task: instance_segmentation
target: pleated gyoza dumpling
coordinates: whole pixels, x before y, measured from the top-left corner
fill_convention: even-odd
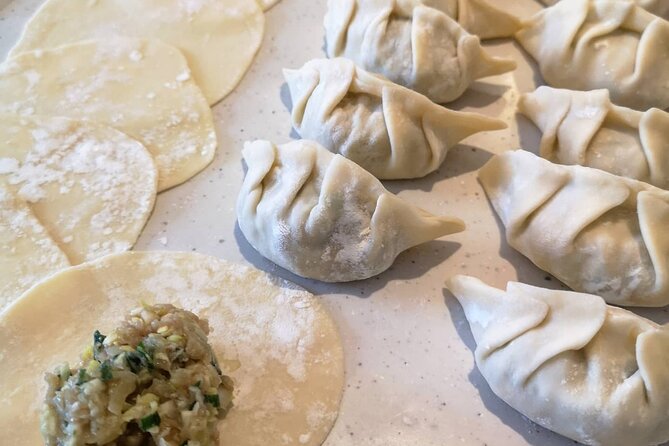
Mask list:
[[[479,178],[488,196],[506,228],[508,243],[542,269],[550,273],[575,290],[600,295],[612,304],[634,306],[663,306],[669,303],[669,192],[644,183],[586,167],[557,165],[524,151],[514,151],[495,157],[482,168]]]
[[[519,110],[536,124],[543,133],[540,153],[542,157],[561,164],[580,165],[601,169],[611,173],[646,182],[665,189],[669,188],[669,113],[655,108],[645,112],[617,106],[611,103],[608,90],[596,90],[588,92],[555,89],[543,86],[532,93],[523,95],[519,103]]]
[[[652,14],[628,0],[562,0],[554,6],[541,11],[525,23],[522,29],[516,34],[516,38],[537,62],[544,79],[550,86],[578,90],[608,89],[615,104],[645,110],[652,107],[669,108],[669,22]]]
[[[471,113],[452,111],[434,103],[420,94],[356,67],[352,61],[344,58],[312,60],[299,70],[283,70],[290,90],[293,106],[292,115],[293,125],[302,138],[317,141],[333,153],[338,153],[350,159],[380,179],[402,179],[422,177],[436,170],[443,162],[449,149],[468,136],[481,131],[501,129],[507,127],[502,121]]]
[[[348,57],[364,69],[383,75],[392,81],[421,93],[438,103],[450,102],[460,97],[474,80],[510,71],[516,68],[515,61],[493,58],[482,48],[478,37],[470,34],[457,22],[443,11],[430,6],[446,7],[447,1],[393,0],[329,0],[325,20],[327,53],[329,57]]]
[[[495,394],[512,407],[542,426],[586,445],[617,446],[647,446],[660,444],[669,440],[669,329],[622,309],[606,305],[601,298],[593,295],[543,289],[513,282],[508,283],[506,292],[489,286],[472,277],[456,276],[448,281],[447,286],[462,305],[476,343],[475,360],[478,368]]]
[[[646,10],[654,14],[669,20],[669,1],[665,0],[633,0],[635,4],[639,5]],[[544,4],[550,6],[555,4],[560,0],[539,0]]]
[[[239,198],[237,208],[239,225],[248,242],[262,255],[275,263],[300,276],[328,282],[341,282],[365,279],[381,273],[390,267],[399,253],[413,246],[450,234],[464,230],[464,224],[460,219],[436,217],[408,203],[387,191],[376,178],[353,162],[339,155],[334,155],[314,142],[302,140],[278,146],[266,140],[247,143],[243,151],[248,170]]]

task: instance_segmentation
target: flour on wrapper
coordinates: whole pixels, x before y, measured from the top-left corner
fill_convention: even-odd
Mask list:
[[[436,104],[420,94],[356,67],[352,61],[342,58],[312,60],[299,70],[284,70],[284,76],[289,87],[293,106],[292,115],[293,125],[302,138],[316,141],[332,152],[340,154],[353,161],[380,179],[405,179],[422,177],[438,169],[446,157],[448,150],[465,138],[477,132],[503,129],[507,125],[501,121],[478,114],[453,111]]]
[[[246,144],[242,154],[249,168],[240,193],[237,208],[239,225],[248,242],[266,258],[300,276],[328,282],[343,282],[364,279],[381,273],[390,267],[399,253],[413,246],[450,234],[464,230],[464,223],[459,219],[434,216],[408,203],[387,191],[375,177],[351,161],[339,155],[334,155],[315,142],[301,140],[278,146],[268,141],[258,141]]]
[[[562,0],[552,7],[542,10],[523,24],[523,28],[516,34],[517,40],[537,62],[544,80],[552,87],[580,90],[608,89],[615,104],[643,110],[653,107],[664,109],[669,108],[669,22],[648,12],[630,0]]]
[[[186,57],[194,79],[211,105],[215,104],[234,89],[248,69],[262,42],[265,21],[264,16],[256,0],[46,0],[28,22],[18,42],[10,52],[10,58],[24,52],[52,48],[85,40],[107,40],[115,36],[149,39],[156,39],[178,48]],[[262,6],[268,6],[274,0],[261,0]]]
[[[66,255],[53,240],[44,227],[35,217],[26,203],[16,197],[0,179],[0,313],[33,285],[48,276],[71,265]]]
[[[540,268],[552,274],[576,291],[600,295],[609,303],[617,305],[658,307],[669,304],[669,237],[666,229],[669,224],[669,193],[648,184],[585,167],[556,165],[525,151],[514,151],[495,157],[480,170],[479,178],[490,200],[506,228],[506,237],[510,245],[527,257]]]
[[[669,441],[669,397],[666,392],[669,381],[669,328],[660,326],[625,310],[606,305],[600,296],[544,289],[513,282],[508,283],[506,291],[493,288],[472,277],[457,276],[450,279],[446,286],[461,303],[476,343],[475,357],[477,366],[495,394],[512,407],[542,426],[586,445],[617,446],[651,446]]]
[[[644,112],[614,105],[607,90],[598,90],[587,92],[563,90],[543,86],[532,93],[524,94],[519,101],[519,111],[533,121],[543,133],[540,153],[542,157],[554,162],[571,165],[577,164],[600,169],[611,173],[646,182],[665,189],[669,189],[669,113],[655,108]]]
[[[640,6],[646,10],[656,15],[664,18],[669,20],[669,3],[665,0],[633,0],[634,3]],[[540,0],[544,5],[551,6],[557,3],[560,0]]]
[[[319,446],[324,442],[337,417],[344,384],[344,360],[340,336],[334,321],[313,295],[294,285],[247,266],[193,253],[135,251],[107,257],[63,271],[34,287],[0,316],[0,392],[0,445],[31,446],[42,443],[39,431],[39,412],[43,388],[43,371],[54,369],[64,361],[75,362],[96,329],[108,334],[118,325],[124,314],[142,304],[169,303],[192,312],[208,320],[210,330],[209,341],[224,373],[234,379],[233,407],[219,426],[220,438],[235,446],[253,446],[275,444],[277,438],[285,445]]]
[[[471,83],[480,78],[507,72],[516,68],[515,61],[491,57],[482,47],[478,37],[470,34],[452,18],[442,11],[426,6],[420,1],[410,0],[399,2],[392,0],[328,0],[328,12],[325,17],[326,49],[329,57],[345,57],[351,59],[363,69],[383,75],[392,81],[421,93],[438,103],[450,102],[461,96]]]
[[[29,116],[33,115],[58,116],[97,122],[119,130],[142,143],[153,156],[159,172],[159,190],[164,190],[184,182],[205,168],[213,159],[217,144],[212,113],[201,91],[194,81],[185,58],[179,50],[156,40],[144,40],[108,37],[104,40],[80,42],[51,49],[23,53],[0,64],[0,112]]]

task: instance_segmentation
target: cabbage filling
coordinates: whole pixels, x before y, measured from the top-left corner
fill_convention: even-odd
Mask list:
[[[97,331],[93,334],[93,342],[82,355],[80,364],[73,369],[66,363],[52,373],[46,373],[47,391],[41,419],[41,430],[47,446],[76,446],[80,445],[129,446],[149,445],[166,446],[205,446],[218,444],[217,422],[224,417],[232,404],[232,381],[221,372],[207,337],[209,329],[206,321],[189,312],[167,305],[156,305],[135,309],[112,335],[106,336]]]

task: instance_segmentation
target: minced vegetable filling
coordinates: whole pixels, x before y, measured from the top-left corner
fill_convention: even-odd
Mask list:
[[[223,375],[207,339],[209,328],[207,322],[188,312],[169,305],[154,305],[134,310],[114,333],[107,337],[96,331],[93,337],[93,344],[83,353],[81,364],[72,370],[67,363],[45,377],[48,386],[41,422],[41,429],[47,446],[107,445],[126,446],[144,445],[171,446],[202,446],[218,444],[217,421],[224,417],[231,405],[232,397],[232,381]]]

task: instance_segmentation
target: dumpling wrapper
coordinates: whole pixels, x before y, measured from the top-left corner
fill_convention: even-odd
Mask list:
[[[492,57],[482,48],[479,37],[470,34],[453,18],[443,11],[425,5],[422,1],[412,0],[401,2],[393,0],[328,0],[328,10],[324,21],[326,32],[326,50],[329,58],[345,57],[352,60],[363,69],[383,75],[391,81],[421,93],[437,103],[451,102],[460,97],[476,79],[512,71],[517,67],[513,60]]]
[[[669,304],[669,234],[666,229],[669,224],[669,192],[641,182],[613,175],[593,168],[553,164],[529,152],[518,150],[494,157],[479,171],[479,180],[506,229],[506,237],[510,245],[528,258],[540,268],[550,273],[576,291],[600,295],[609,303],[617,305],[657,307]]]
[[[153,156],[159,173],[159,191],[164,190],[186,181],[207,166],[213,159],[217,144],[212,113],[201,91],[193,80],[186,60],[176,48],[155,40],[115,39],[109,37],[105,40],[82,42],[47,50],[24,53],[0,65],[0,112],[23,115],[48,115],[90,120],[119,130],[142,143]]]
[[[552,87],[581,90],[609,89],[613,103],[640,110],[652,108],[669,109],[669,22],[650,13],[629,0],[562,0],[554,6],[543,10],[524,22],[522,28],[516,33],[516,39],[537,62],[544,80]]]
[[[281,0],[258,0],[258,2],[263,11],[267,11],[277,4]]]
[[[315,142],[302,140],[277,146],[270,141],[247,142],[242,153],[248,169],[237,203],[237,212],[240,229],[251,245],[264,257],[299,276],[329,282],[344,282],[364,279],[377,275],[389,268],[402,251],[443,236],[463,231],[466,227],[459,218],[438,217],[407,202],[386,190],[378,179],[356,164],[340,155],[333,154]]]
[[[594,295],[544,289],[513,282],[508,283],[506,291],[493,288],[472,277],[457,276],[450,279],[446,286],[461,303],[476,343],[475,358],[477,366],[495,394],[512,407],[543,427],[586,445],[617,446],[648,446],[662,444],[669,440],[669,396],[666,391],[669,381],[669,327],[663,327],[623,309],[605,305],[603,299]]]
[[[519,111],[533,121],[543,132],[540,153],[542,157],[553,162],[570,165],[581,165],[600,169],[611,173],[646,182],[665,189],[669,189],[669,113],[655,108],[642,112],[614,105],[611,101],[608,90],[580,91],[563,90],[542,86],[532,93],[524,94],[519,101]]]
[[[5,182],[21,200],[27,202],[35,216],[74,265],[110,254],[127,251],[134,245],[152,212],[157,192],[157,172],[150,154],[141,144],[118,131],[92,122],[78,121],[62,118],[28,117],[0,114],[0,167],[0,182]]]
[[[502,121],[473,113],[453,111],[432,102],[427,97],[356,67],[352,61],[342,58],[312,60],[298,70],[283,70],[289,87],[293,105],[292,115],[293,125],[302,138],[317,141],[333,153],[338,153],[350,159],[380,179],[397,179],[420,178],[438,169],[443,163],[450,148],[469,136],[482,131],[503,129],[507,125]]]
[[[24,52],[55,47],[84,40],[106,40],[113,36],[131,37],[146,39],[157,39],[180,49],[185,56],[192,71],[194,79],[212,106],[232,91],[249,68],[261,44],[264,32],[264,15],[255,0],[94,0],[47,0],[27,24],[19,41],[11,51],[9,57],[14,57]]]
[[[0,313],[33,285],[44,278],[71,265],[66,255],[52,239],[46,230],[32,213],[28,205],[13,195],[10,189],[0,182]]]
[[[634,3],[640,6],[646,10],[654,14],[669,20],[669,3],[665,0],[633,0]],[[560,0],[538,0],[545,5],[550,6],[556,4]]]
[[[344,381],[343,353],[339,335],[333,320],[313,296],[291,284],[248,267],[193,253],[132,252],[111,256],[61,272],[30,290],[0,317],[0,435],[0,445],[33,446],[41,443],[38,415],[44,388],[43,373],[66,360],[75,363],[84,347],[88,345],[95,329],[109,334],[128,312],[142,303],[169,303],[208,319],[212,331],[208,338],[224,373],[232,377],[235,385],[233,407],[225,419],[219,424],[221,443],[239,446],[256,446],[274,444],[279,439],[286,445],[318,446],[323,442],[337,417]]]

